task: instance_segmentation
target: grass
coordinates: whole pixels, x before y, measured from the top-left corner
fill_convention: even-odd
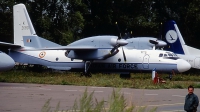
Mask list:
[[[93,76],[89,78],[87,77],[80,77],[80,73],[72,72],[61,72],[63,73],[57,72],[43,72],[39,73],[37,72],[23,71],[17,70],[13,70],[11,71],[1,72],[0,75],[0,82],[24,83],[29,83],[46,84],[67,85],[87,86],[91,86],[112,87],[116,87],[120,88],[125,87],[129,88],[150,89],[161,89],[178,88],[180,89],[189,87],[188,86],[188,85],[192,85],[196,88],[200,88],[200,83],[197,81],[200,81],[200,76],[197,74],[176,74],[171,81],[167,79],[168,75],[166,74],[160,74],[160,78],[161,76],[165,81],[166,79],[166,84],[154,84],[152,80],[151,79],[151,73],[139,73],[131,74],[131,79],[121,79],[119,75],[120,74],[100,74],[102,73],[93,74]]]
[[[87,89],[87,87],[79,100],[76,99],[74,104],[73,107],[72,106],[70,110],[59,111],[59,107],[60,103],[59,101],[58,103],[55,110],[51,110],[51,108],[50,103],[51,99],[47,100],[43,107],[42,106],[41,112],[52,112],[52,111],[56,112],[60,111],[58,112],[148,112],[156,112],[157,108],[156,107],[151,109],[147,109],[146,107],[136,107],[132,101],[129,105],[127,102],[124,96],[120,91],[120,89],[114,90],[113,88],[113,91],[110,97],[108,102],[106,103],[105,103],[106,101],[102,99],[101,101],[97,101],[97,99],[93,96],[94,94],[94,92],[88,94]]]

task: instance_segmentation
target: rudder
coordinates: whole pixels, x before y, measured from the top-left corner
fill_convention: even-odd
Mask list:
[[[176,23],[177,22],[170,20],[172,21],[168,21],[165,25],[165,39],[168,45],[166,49],[166,50],[171,51],[178,54],[183,54],[187,53],[186,49],[183,47],[185,47],[185,43],[181,34]]]

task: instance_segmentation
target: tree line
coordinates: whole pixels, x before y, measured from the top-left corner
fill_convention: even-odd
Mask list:
[[[116,37],[120,33],[124,34],[132,31],[131,37],[151,36],[157,38],[164,37],[163,26],[164,23],[169,20],[175,20],[187,44],[194,47],[200,48],[200,44],[197,43],[200,41],[200,0],[175,0],[171,1],[167,0],[0,0],[0,41],[13,43],[13,5],[20,3],[25,4],[37,34],[39,36],[54,42],[62,45],[66,45],[76,40],[87,37],[91,36],[102,35],[116,35]],[[116,21],[118,25],[120,30],[116,26]]]

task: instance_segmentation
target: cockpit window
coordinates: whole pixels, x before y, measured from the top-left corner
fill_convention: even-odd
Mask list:
[[[173,53],[172,53],[174,57],[177,57],[177,55]]]
[[[176,53],[171,52],[165,52],[163,58],[166,59],[171,59],[176,60],[180,58],[175,54]]]
[[[168,53],[169,57],[173,57],[174,56],[170,53]]]
[[[159,57],[163,57],[163,53],[161,53],[160,52]]]

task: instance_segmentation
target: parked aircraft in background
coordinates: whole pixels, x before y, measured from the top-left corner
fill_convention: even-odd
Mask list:
[[[167,44],[168,42],[168,47],[165,49],[171,51],[175,53],[181,58],[185,60],[190,63],[191,67],[193,68],[200,69],[200,50],[186,45],[186,44],[183,38],[175,21],[168,21],[165,25],[165,35],[166,33],[165,37]]]
[[[13,59],[9,56],[3,52],[0,51],[0,71],[3,71],[12,69],[15,65],[15,63]]]
[[[130,75],[130,72],[152,71],[155,67],[157,71],[171,72],[173,70],[176,72],[185,72],[191,68],[190,64],[186,61],[178,57],[172,52],[157,50],[144,50],[134,49],[130,47],[125,47],[131,40],[120,39],[119,37],[115,36],[95,36],[82,39],[74,42],[66,46],[62,46],[55,43],[49,41],[37,36],[30,19],[25,6],[26,5],[20,4],[13,6],[14,22],[14,44],[6,43],[1,42],[0,45],[4,45],[8,47],[12,47],[9,52],[9,55],[17,62],[21,63],[36,64],[46,66],[53,69],[62,70],[83,71],[83,75],[90,76],[90,72],[117,72]],[[148,40],[147,42],[153,47],[160,44],[161,45],[160,41]],[[142,48],[139,42],[137,48]]]

